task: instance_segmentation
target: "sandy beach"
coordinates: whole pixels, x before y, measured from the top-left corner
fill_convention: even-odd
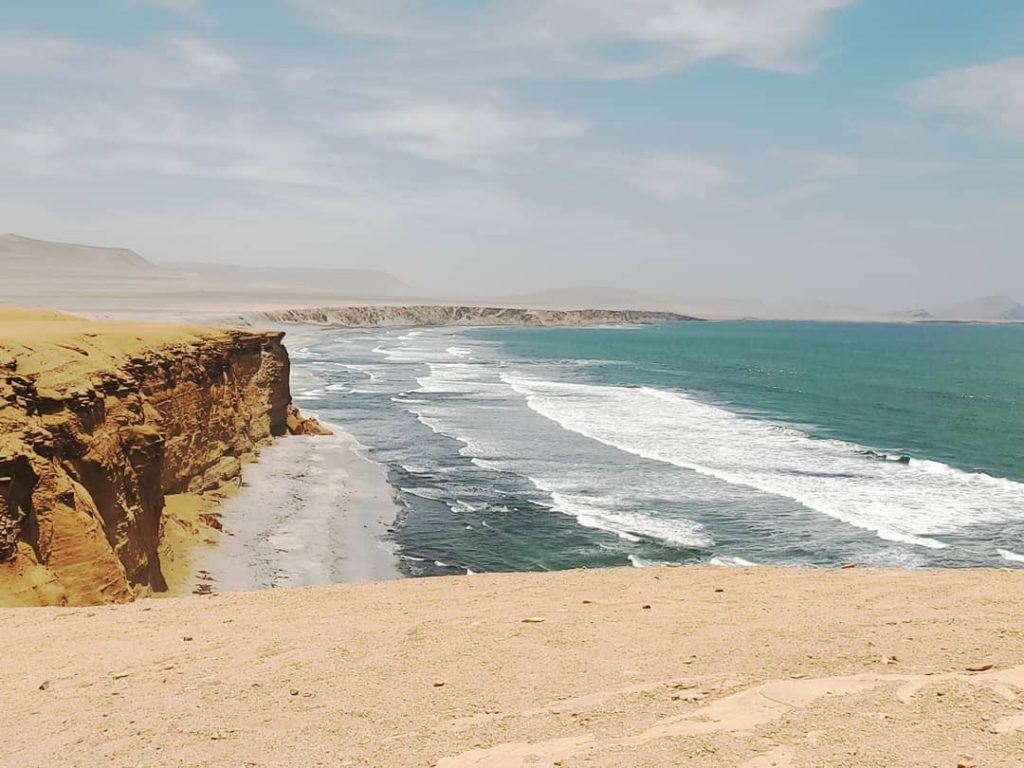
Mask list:
[[[223,530],[208,537],[187,555],[191,562],[186,579],[171,591],[178,594],[210,590],[220,592],[282,587],[316,586],[340,582],[356,582],[400,577],[397,558],[381,543],[398,512],[382,468],[365,458],[355,440],[336,425],[330,425],[334,436],[294,436],[263,449],[259,461],[243,468],[241,488],[219,504],[215,510]]]
[[[0,628],[0,643],[19,649],[0,660],[0,683],[9,696],[0,719],[0,764],[24,766],[435,766],[445,768],[536,766],[858,766],[1015,766],[1024,752],[1024,651],[1022,575],[1006,571],[906,571],[692,568],[666,568],[438,578],[148,601],[118,607],[6,610]]]

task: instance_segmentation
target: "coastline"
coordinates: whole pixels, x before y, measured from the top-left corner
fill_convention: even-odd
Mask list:
[[[357,440],[337,425],[321,422],[335,433],[327,436],[291,436],[262,450],[258,461],[244,467],[240,487],[221,501],[215,509],[219,529],[193,543],[186,578],[179,581],[172,595],[219,593],[283,587],[298,587],[401,578],[398,559],[382,542],[394,522],[398,509],[381,467],[361,453]]]
[[[121,764],[436,766],[440,768],[497,768],[677,765],[759,768],[814,765],[859,767],[1016,764],[1024,738],[1024,636],[1018,624],[1024,609],[1024,573],[1002,570],[846,570],[682,567],[446,577],[170,599],[119,606],[4,610],[0,643],[20,650],[0,660],[0,683],[10,696],[0,718],[6,759],[23,766]]]

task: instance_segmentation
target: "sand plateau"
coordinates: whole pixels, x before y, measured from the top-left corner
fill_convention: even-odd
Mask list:
[[[8,697],[0,717],[0,764],[15,766],[201,766],[435,768],[771,768],[979,768],[1020,766],[1024,748],[1024,573],[992,570],[903,571],[682,567],[446,577],[137,602],[130,605],[64,609],[7,609],[0,624],[0,644],[18,651],[0,656],[0,685]]]

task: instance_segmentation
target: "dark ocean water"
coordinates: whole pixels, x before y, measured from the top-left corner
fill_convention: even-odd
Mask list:
[[[639,328],[537,329],[302,330],[292,342],[297,403],[348,429],[388,471],[403,510],[393,539],[410,573],[421,574],[684,562],[832,565],[849,562],[912,567],[1021,564],[1024,547],[1024,327],[739,322],[676,324]]]

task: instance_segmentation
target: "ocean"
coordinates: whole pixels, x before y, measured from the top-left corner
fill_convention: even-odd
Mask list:
[[[349,431],[385,470],[401,509],[389,541],[409,575],[681,563],[944,567],[1024,565],[1024,327],[940,324],[872,324],[727,322],[670,324],[639,327],[342,330],[304,328],[290,332],[296,403]]]

